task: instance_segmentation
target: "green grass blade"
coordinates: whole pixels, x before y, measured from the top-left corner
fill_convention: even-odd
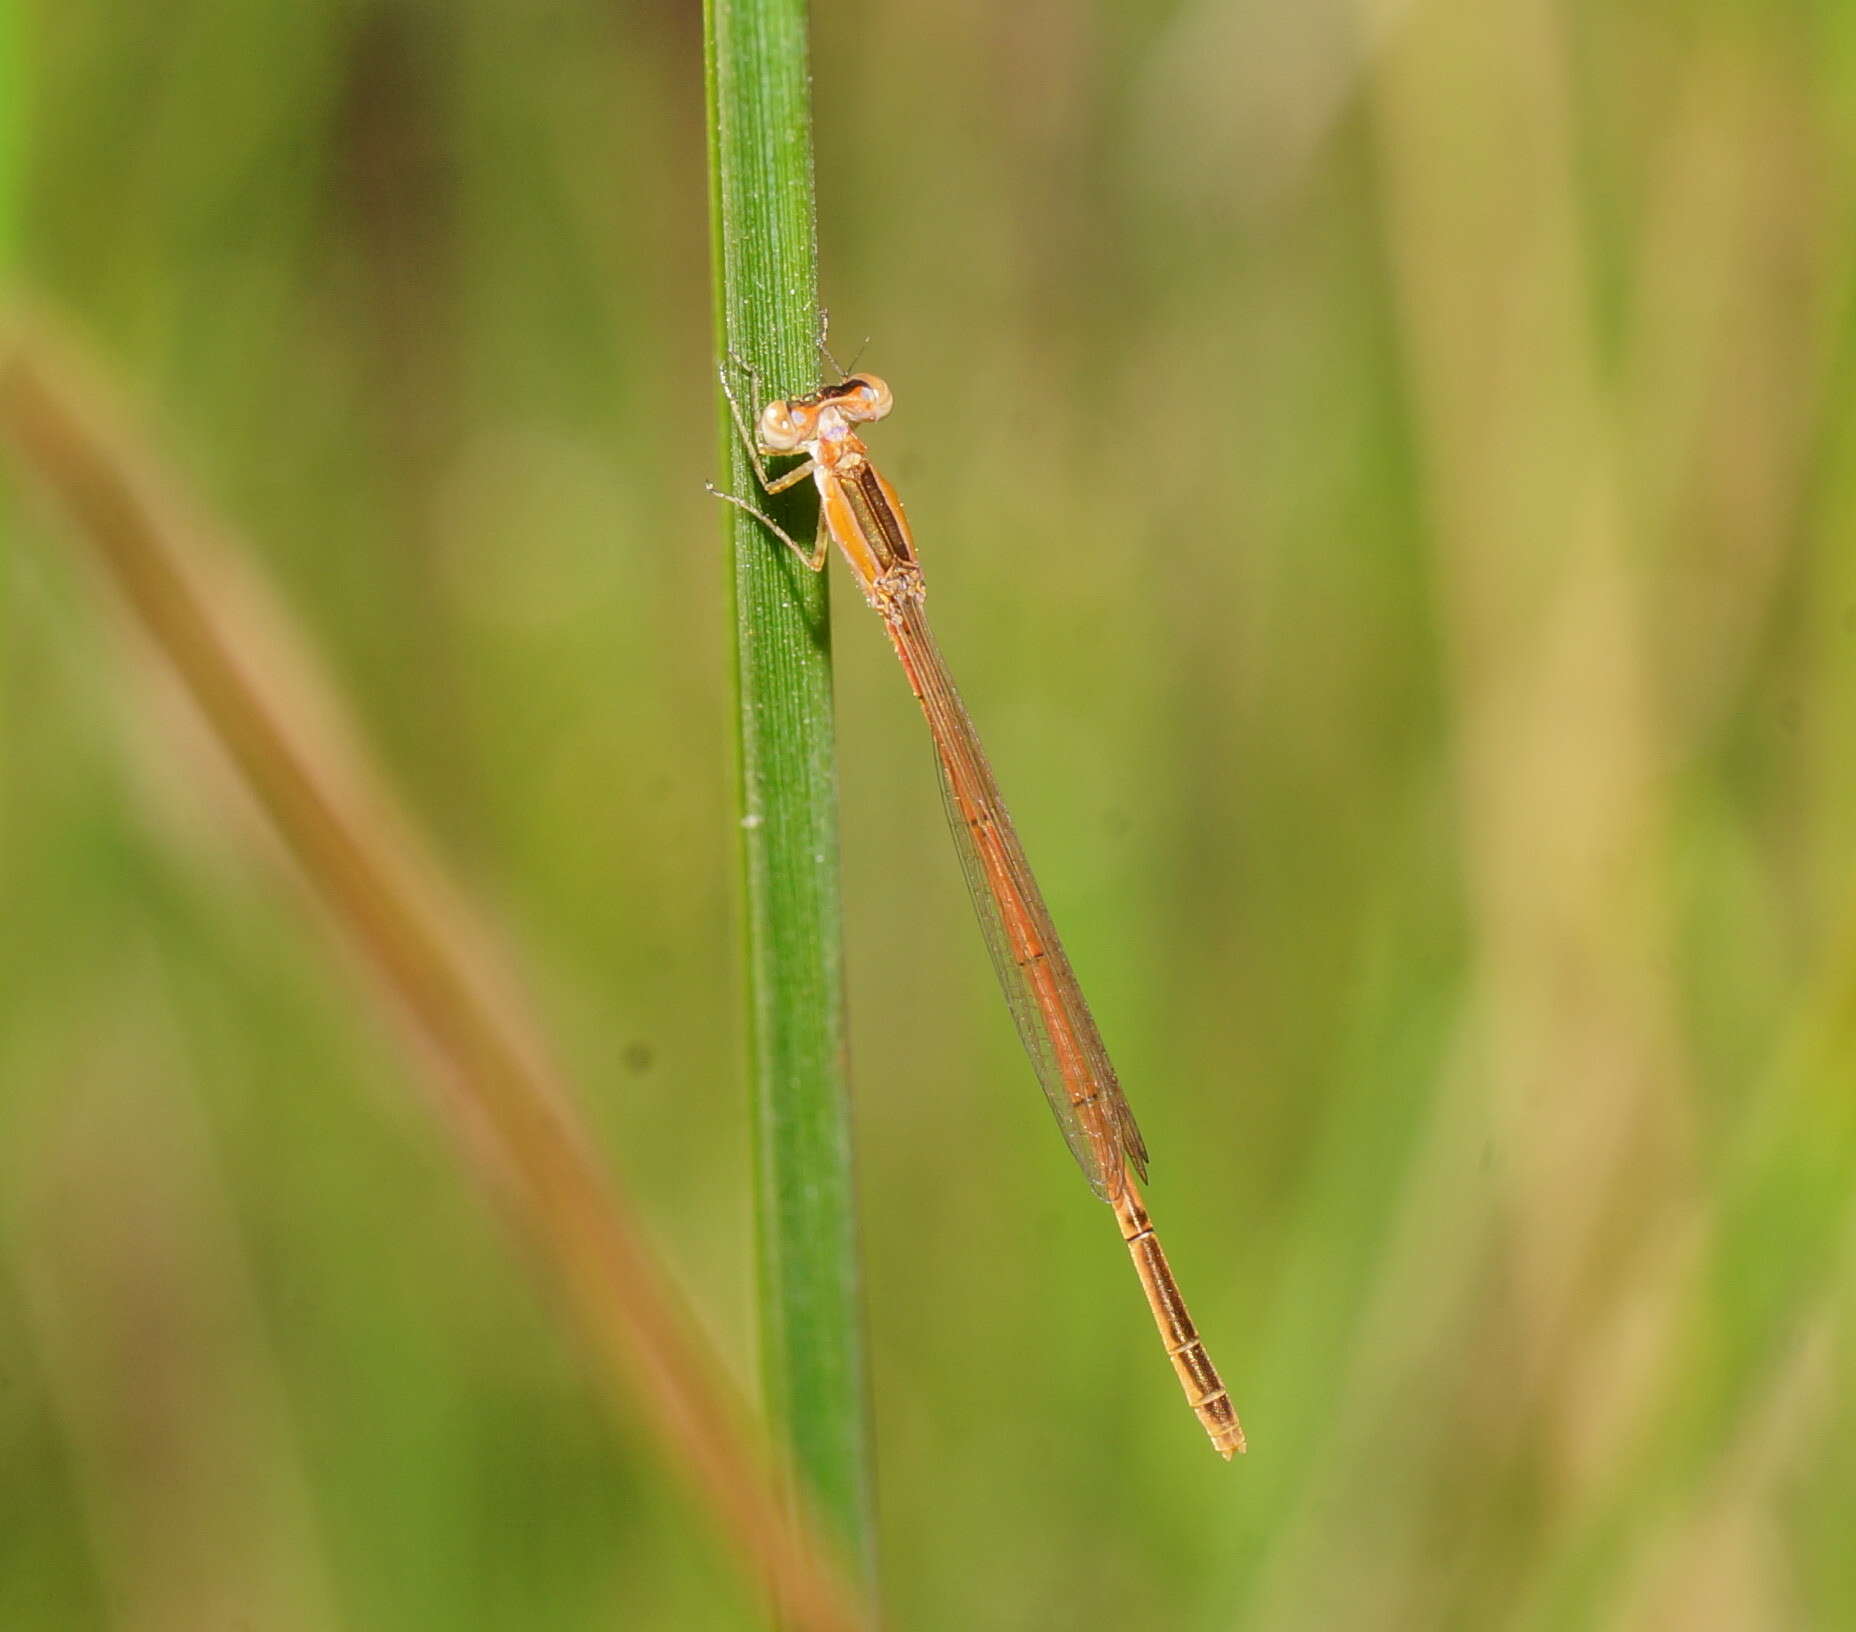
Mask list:
[[[872,1573],[871,1507],[845,1056],[827,586],[755,522],[729,506],[746,890],[749,1026],[756,1122],[763,1370],[769,1410],[791,1447],[798,1475],[868,1580]],[[805,10],[802,0],[709,0],[706,30],[718,349],[751,361],[771,393],[807,389],[817,378],[817,280]],[[753,473],[724,414],[722,434],[733,491],[755,495]],[[807,537],[813,522],[805,494],[778,512],[790,531]]]

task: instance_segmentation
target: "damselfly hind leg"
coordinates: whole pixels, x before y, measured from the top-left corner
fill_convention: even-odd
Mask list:
[[[830,543],[829,535],[821,534],[813,548],[808,549],[796,540],[771,516],[740,497],[726,492],[711,483],[705,483],[705,488],[711,495],[739,508],[758,521],[783,542],[814,573],[822,571]]]

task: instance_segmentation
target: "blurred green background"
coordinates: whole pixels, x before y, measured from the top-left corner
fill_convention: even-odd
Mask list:
[[[1051,1128],[992,982],[946,836],[922,727],[875,621],[837,585],[847,936],[885,1595],[897,1628],[1856,1627],[1851,1266],[1856,1172],[1856,12],[1831,0],[1357,0],[886,5],[821,4],[814,48],[824,282],[838,343],[893,383],[900,406],[872,438],[918,529],[936,620],[1155,1153],[1152,1207],[1255,1448],[1225,1468],[1184,1410],[1115,1237]],[[717,471],[698,14],[669,0],[187,0],[128,8],[81,0],[9,18],[21,155],[9,234],[17,281],[72,314],[298,617],[439,855],[496,922],[617,1169],[744,1382],[754,1377],[722,523],[700,482]],[[758,1607],[639,1424],[609,1425],[576,1349],[439,1131],[397,1026],[71,538],[14,488],[5,594],[5,826],[0,1049],[0,1625],[10,1629],[754,1627]]]

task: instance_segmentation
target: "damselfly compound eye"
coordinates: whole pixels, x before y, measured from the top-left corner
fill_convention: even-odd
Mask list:
[[[893,405],[891,390],[882,379],[873,375],[858,375],[846,384],[854,384],[856,389],[852,399],[856,404],[856,418],[872,421],[879,420],[889,413]]]
[[[812,435],[817,414],[810,412],[795,413],[791,404],[783,400],[776,400],[766,406],[759,418],[757,429],[758,439],[763,448],[776,452],[794,450]]]

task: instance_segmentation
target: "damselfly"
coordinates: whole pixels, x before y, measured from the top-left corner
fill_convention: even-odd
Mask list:
[[[924,617],[924,582],[903,506],[854,428],[891,412],[892,392],[877,376],[859,372],[805,395],[768,402],[750,432],[724,367],[722,388],[761,485],[771,496],[811,477],[818,489],[823,527],[814,547],[803,546],[760,509],[735,495],[709,490],[757,518],[817,572],[835,540],[891,641],[932,733],[949,824],[993,963],[1014,1021],[1072,1153],[1096,1194],[1111,1206],[1179,1381],[1215,1448],[1227,1459],[1246,1448],[1244,1436],[1224,1385],[1203,1346],[1129,1170],[1146,1181],[1146,1147],[1000,795],[992,771]],[[769,478],[763,458],[804,455],[803,464]]]

